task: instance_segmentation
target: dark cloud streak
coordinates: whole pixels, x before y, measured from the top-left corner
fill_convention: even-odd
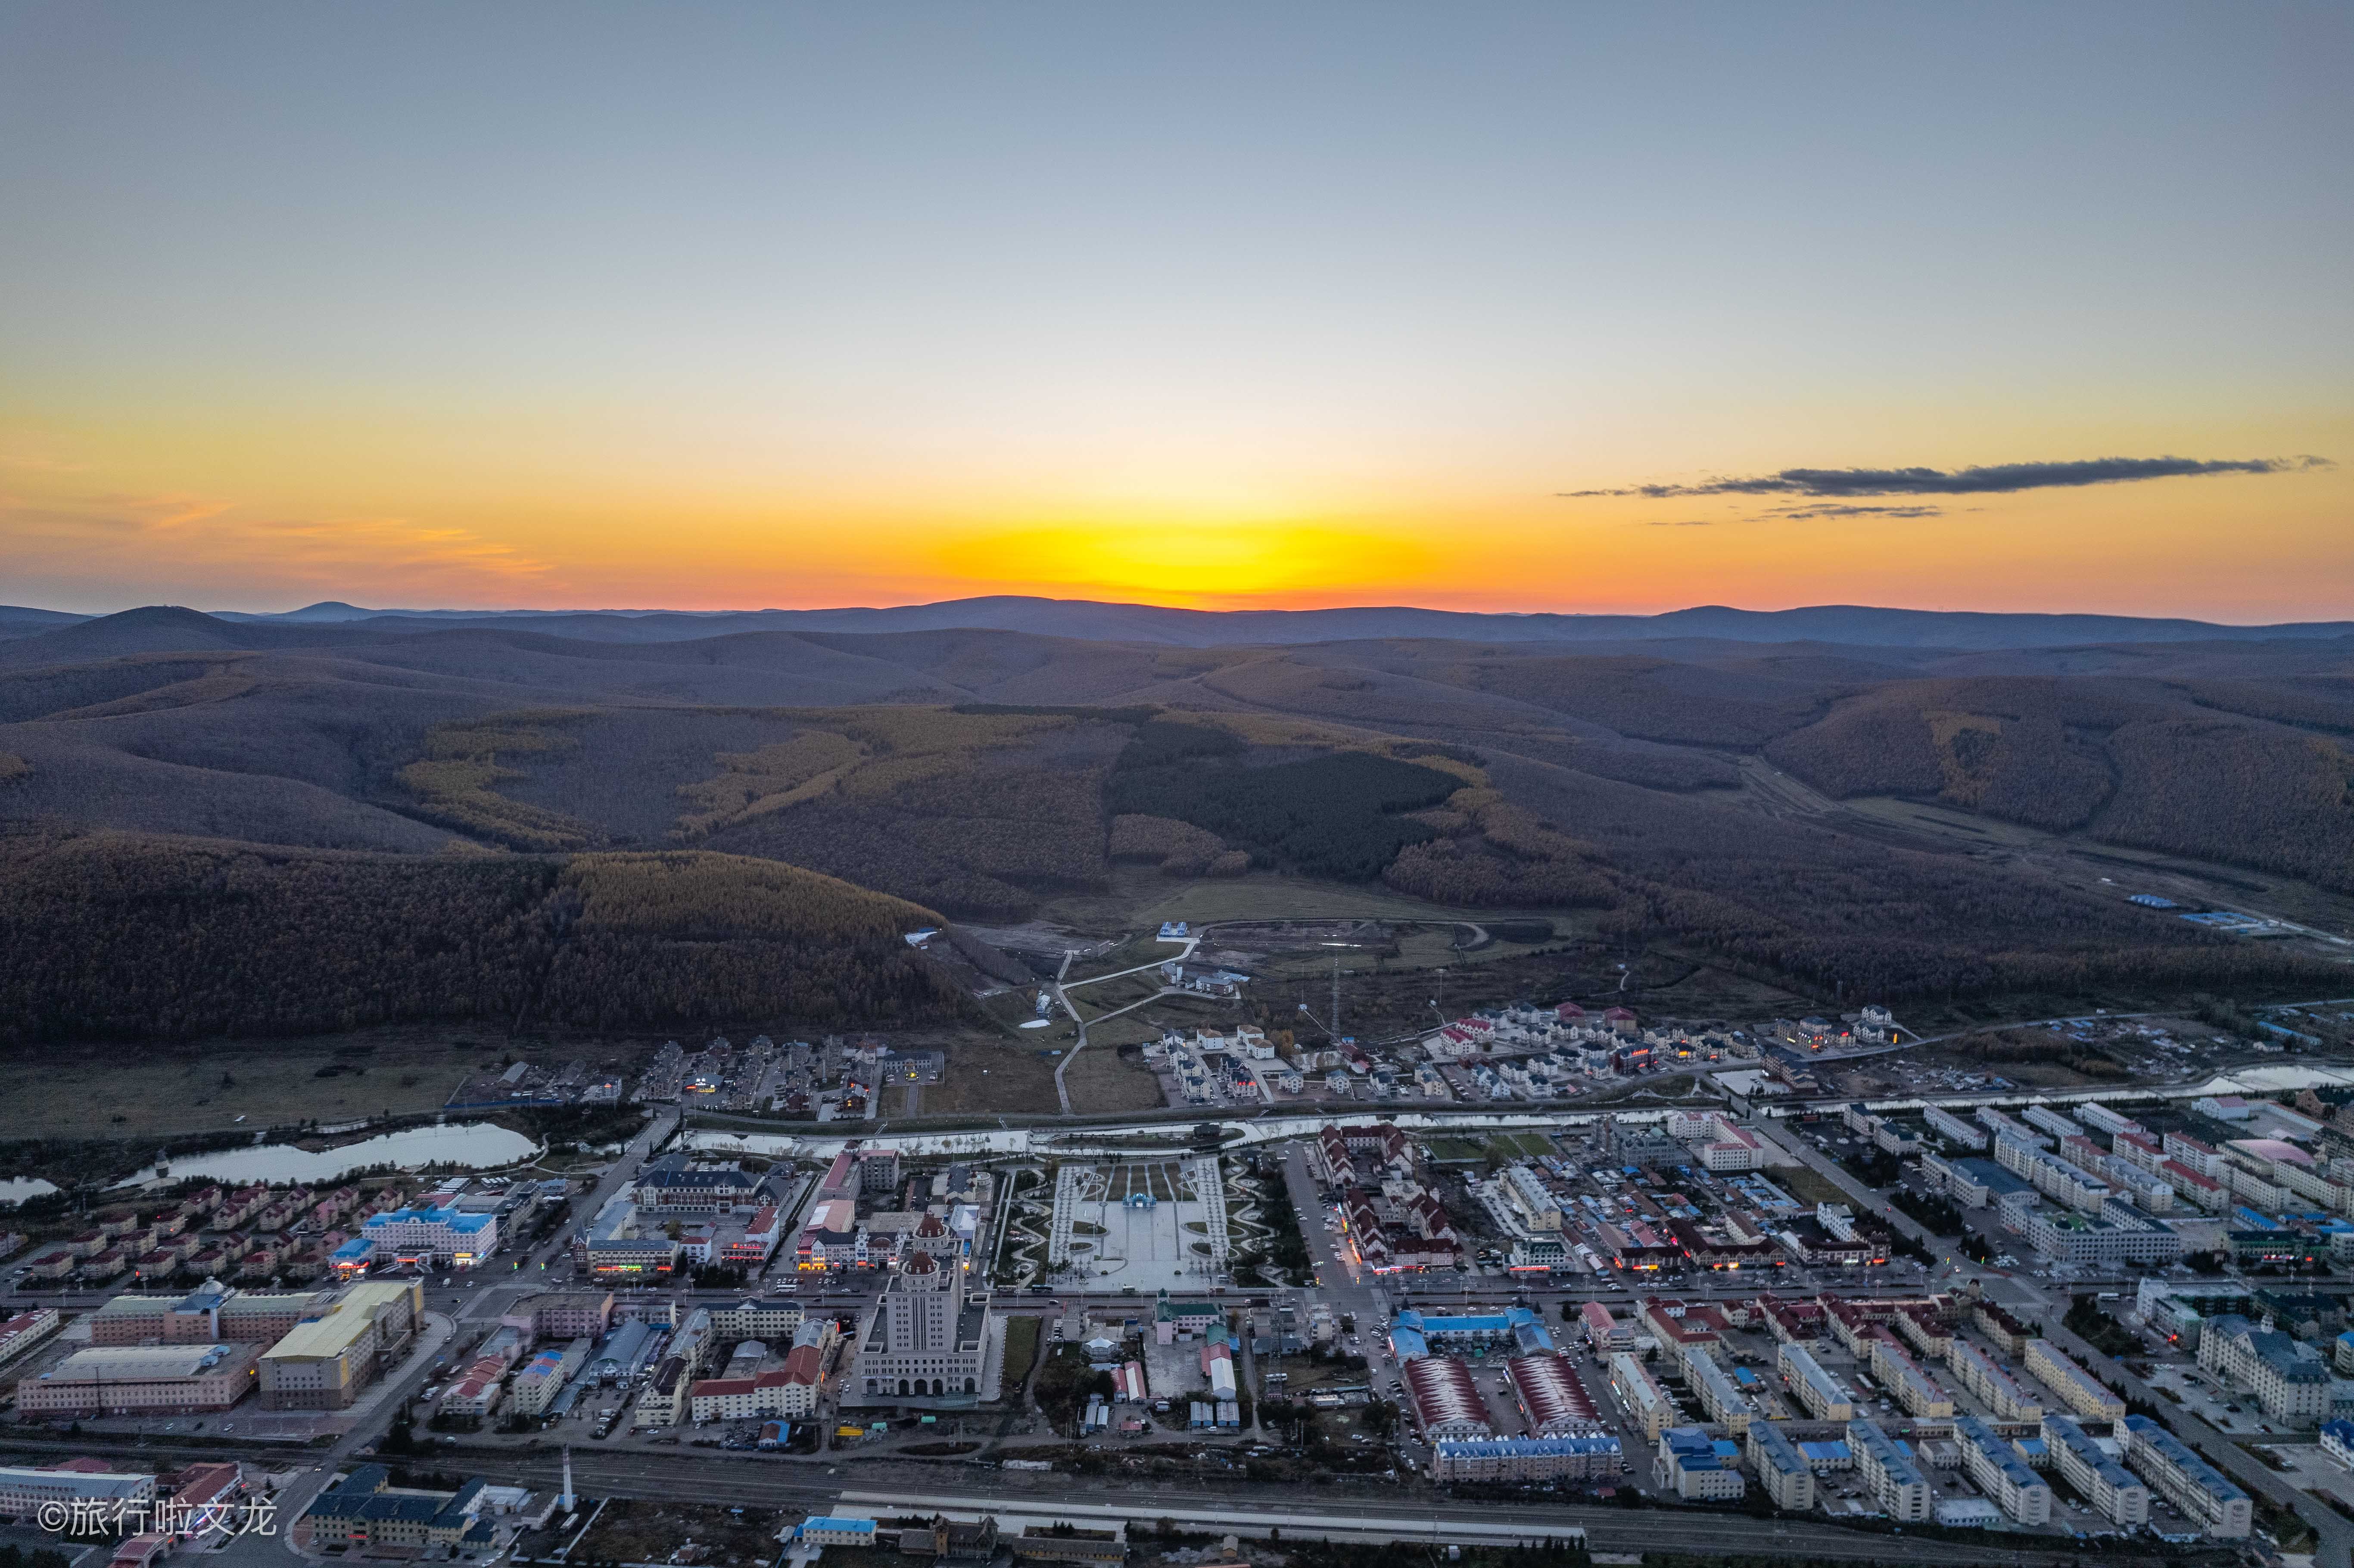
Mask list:
[[[1949,471],[1924,467],[1891,469],[1786,469],[1768,475],[1713,480],[1692,485],[1655,484],[1559,493],[1567,498],[1638,496],[1652,500],[1713,495],[1787,495],[1835,501],[1861,496],[2011,493],[2039,488],[2071,487],[2219,474],[2268,474],[2332,468],[2333,461],[2317,456],[2249,460],[2200,460],[2165,456],[2143,459],[2114,457],[2056,462],[2026,462],[1968,467]],[[1884,508],[1888,515],[1921,515],[1926,513]],[[1850,514],[1826,511],[1819,515]]]

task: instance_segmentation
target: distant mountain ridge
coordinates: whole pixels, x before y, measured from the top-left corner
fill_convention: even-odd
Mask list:
[[[868,633],[964,630],[1006,630],[1090,641],[1204,648],[1232,645],[1288,645],[1393,639],[1569,643],[1704,639],[1756,643],[1797,642],[1980,652],[2116,643],[2306,640],[2354,636],[2354,620],[2240,626],[2188,620],[2103,615],[1946,611],[1837,605],[1764,611],[1706,605],[1650,616],[1465,612],[1403,606],[1291,610],[1201,610],[1113,602],[995,596],[896,607],[731,611],[372,609],[332,600],[274,615],[148,607],[109,617],[74,617],[57,611],[0,607],[0,638],[55,637],[77,627],[139,628],[142,640],[200,633],[224,646],[250,645],[230,630],[246,626],[327,634],[504,627],[590,641],[626,642],[676,641],[758,630]]]

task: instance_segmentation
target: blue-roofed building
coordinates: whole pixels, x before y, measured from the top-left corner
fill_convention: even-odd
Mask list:
[[[2323,1425],[2319,1432],[2319,1443],[2323,1450],[2343,1464],[2354,1468],[2354,1421],[2336,1419]]]
[[[1962,1450],[1965,1470],[1975,1486],[2015,1521],[2032,1526],[2050,1522],[2052,1492],[2010,1444],[1997,1436],[1985,1423],[1973,1414],[1955,1417],[1954,1435]]]
[[[794,1530],[795,1542],[810,1545],[871,1548],[877,1544],[876,1521],[873,1520],[830,1516],[814,1516],[805,1520]]]
[[[1848,1424],[1848,1443],[1855,1455],[1858,1472],[1882,1514],[1900,1522],[1920,1522],[1930,1519],[1934,1503],[1934,1489],[1910,1455],[1873,1420],[1855,1420]]]
[[[2055,1414],[2044,1417],[2043,1433],[2062,1478],[2112,1523],[2130,1531],[2148,1522],[2148,1488],[2092,1438],[2073,1416]]]
[[[1522,1480],[1617,1478],[1624,1461],[1618,1438],[1606,1435],[1575,1436],[1443,1441],[1434,1445],[1429,1474],[1436,1480]]]
[[[1794,1445],[1780,1430],[1776,1422],[1760,1420],[1751,1422],[1746,1437],[1748,1457],[1757,1471],[1764,1490],[1776,1508],[1787,1512],[1810,1511],[1815,1502],[1814,1469],[1797,1445]]]
[[[1843,1439],[1802,1441],[1796,1446],[1811,1469],[1817,1472],[1850,1470],[1856,1467],[1853,1446]]]
[[[1659,1478],[1681,1497],[1720,1502],[1743,1495],[1742,1472],[1716,1452],[1716,1440],[1697,1426],[1670,1426],[1659,1435]]]
[[[1661,1431],[1657,1456],[1665,1482],[1680,1496],[1688,1499],[1716,1500],[1738,1499],[1746,1488],[1739,1470],[1718,1453],[1714,1439],[1699,1427],[1670,1427]]]
[[[375,1259],[429,1266],[449,1266],[464,1268],[486,1259],[499,1245],[498,1221],[495,1213],[471,1213],[450,1208],[410,1207],[368,1217],[362,1224],[362,1237],[370,1243]]]
[[[376,1244],[365,1235],[343,1243],[330,1255],[330,1264],[339,1278],[349,1279],[365,1272],[375,1262]]]
[[[1430,1353],[1429,1347],[1423,1334],[1416,1329],[1394,1323],[1388,1337],[1394,1358],[1402,1362],[1427,1357]]]
[[[2126,1466],[2149,1483],[2151,1489],[2214,1539],[2244,1539],[2251,1533],[2253,1508],[2247,1495],[2156,1421],[2132,1414],[2122,1424]]]
[[[1414,1310],[1400,1311],[1393,1320],[1393,1334],[1401,1328],[1417,1334],[1426,1348],[1442,1351],[1469,1347],[1498,1346],[1523,1354],[1554,1349],[1548,1330],[1532,1309],[1513,1307],[1501,1313],[1458,1315],[1427,1314]],[[1533,1329],[1533,1337],[1523,1333]]]
[[[333,1547],[359,1547],[382,1555],[386,1549],[406,1549],[401,1555],[421,1555],[435,1548],[474,1551],[495,1545],[496,1528],[480,1516],[486,1482],[479,1478],[469,1478],[453,1493],[416,1490],[391,1491],[389,1474],[381,1465],[363,1465],[318,1495],[295,1525],[291,1538],[295,1546],[315,1552]]]

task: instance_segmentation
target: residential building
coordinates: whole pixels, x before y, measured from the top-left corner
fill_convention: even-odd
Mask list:
[[[1558,1478],[1601,1479],[1617,1477],[1623,1460],[1617,1437],[1596,1434],[1573,1436],[1444,1440],[1434,1444],[1429,1472],[1435,1481],[1536,1481]]]
[[[1990,1133],[1983,1125],[1966,1120],[1939,1107],[1932,1106],[1925,1109],[1924,1119],[1929,1128],[1943,1137],[1964,1148],[1976,1151],[1984,1151],[1989,1147]]]
[[[1744,1483],[1737,1468],[1717,1451],[1714,1441],[1702,1428],[1686,1426],[1664,1428],[1658,1440],[1658,1457],[1663,1483],[1686,1500],[1735,1500],[1744,1494]]]
[[[1611,1387],[1633,1422],[1641,1430],[1647,1442],[1658,1440],[1660,1432],[1676,1418],[1675,1405],[1639,1359],[1628,1351],[1612,1352],[1607,1359]]]
[[[2085,1213],[2097,1213],[2114,1191],[2108,1181],[2066,1159],[2006,1133],[1995,1139],[1996,1163],[2026,1181],[2053,1201]]]
[[[1876,1330],[1869,1342],[1871,1374],[1909,1416],[1932,1419],[1948,1418],[1955,1413],[1952,1398],[1884,1329]]]
[[[2354,1421],[2338,1419],[2324,1424],[2318,1434],[2318,1443],[2323,1451],[2344,1465],[2354,1468]]]
[[[0,1324],[0,1363],[5,1363],[28,1351],[61,1329],[62,1320],[58,1310],[52,1308],[38,1308],[13,1315]]]
[[[2054,1107],[2041,1105],[2028,1107],[2022,1113],[2022,1118],[2027,1124],[2064,1141],[2068,1138],[2084,1136],[2084,1129],[2075,1120]]]
[[[1875,1420],[1850,1420],[1847,1425],[1847,1442],[1858,1474],[1882,1513],[1901,1523],[1921,1522],[1930,1520],[1935,1492],[1919,1468]]]
[[[1502,1173],[1501,1185],[1505,1200],[1532,1231],[1559,1232],[1563,1226],[1560,1200],[1548,1189],[1541,1174],[1526,1165],[1512,1165]]]
[[[2071,1488],[2114,1524],[2130,1531],[2148,1522],[2149,1488],[2098,1446],[2074,1417],[2052,1413],[2045,1417],[2041,1428],[2048,1447],[2061,1473]]]
[[[2045,1340],[2039,1337],[2029,1341],[2023,1360],[2026,1370],[2053,1392],[2075,1414],[2089,1419],[2115,1422],[2126,1414],[2125,1400],[2100,1383],[2073,1361]]]
[[[1754,1420],[1747,1428],[1746,1456],[1759,1475],[1762,1488],[1776,1508],[1787,1512],[1808,1512],[1815,1505],[1814,1470],[1796,1446],[1780,1432],[1776,1422]]]
[[[1855,1414],[1850,1393],[1819,1364],[1811,1353],[1796,1342],[1784,1342],[1779,1349],[1776,1366],[1789,1389],[1817,1420],[1844,1422],[1854,1420]]]
[[[1985,1405],[1998,1420],[2008,1422],[2040,1422],[2043,1414],[2041,1405],[2004,1369],[1972,1343],[1956,1338],[1948,1355],[1948,1371],[1960,1386]]]
[[[2119,1427],[2127,1467],[2147,1481],[2152,1490],[2215,1539],[2245,1539],[2251,1534],[2253,1508],[2248,1496],[2157,1422],[2141,1415],[2128,1415]]]
[[[584,1336],[561,1348],[551,1348],[535,1352],[513,1376],[509,1392],[510,1408],[519,1414],[535,1418],[545,1414],[565,1384],[582,1370],[593,1342]]]
[[[1687,1384],[1710,1420],[1723,1425],[1729,1436],[1738,1439],[1745,1434],[1752,1422],[1753,1412],[1745,1396],[1737,1389],[1729,1374],[1705,1351],[1694,1350],[1684,1355],[1684,1369]]]
[[[1974,1485],[2017,1523],[2038,1527],[2050,1521],[2052,1497],[2050,1486],[2039,1478],[2011,1444],[1997,1436],[1984,1422],[1973,1415],[1956,1416],[1953,1434],[1962,1451],[1964,1468]]]

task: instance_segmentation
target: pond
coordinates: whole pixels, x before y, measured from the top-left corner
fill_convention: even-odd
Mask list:
[[[13,1207],[29,1199],[57,1192],[59,1189],[48,1181],[38,1178],[17,1178],[0,1181],[0,1207]]]
[[[292,1145],[268,1145],[188,1156],[170,1161],[170,1180],[199,1176],[220,1182],[330,1182],[356,1171],[389,1164],[409,1169],[442,1163],[470,1170],[497,1169],[532,1157],[540,1147],[525,1135],[489,1122],[409,1128],[313,1154]],[[116,1185],[133,1185],[154,1179],[150,1170]]]

